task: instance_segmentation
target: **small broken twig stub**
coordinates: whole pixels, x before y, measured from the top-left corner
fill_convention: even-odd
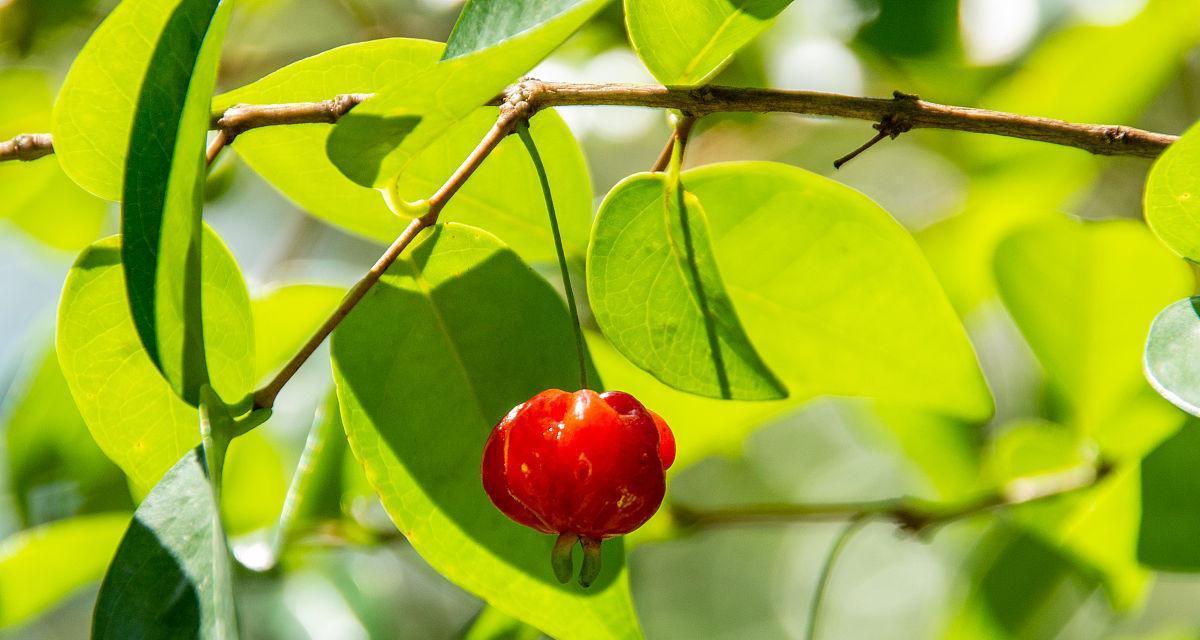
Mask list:
[[[912,121],[903,109],[898,107],[897,111],[885,115],[873,127],[878,133],[865,143],[850,153],[834,161],[833,166],[838,169],[885,138],[895,139],[902,133],[910,131],[913,127]],[[893,91],[893,100],[899,103],[906,102],[915,105],[919,102],[919,96]]]

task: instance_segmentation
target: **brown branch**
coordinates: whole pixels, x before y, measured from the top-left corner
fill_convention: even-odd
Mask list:
[[[1006,136],[1080,148],[1101,155],[1128,155],[1151,158],[1159,154],[1178,137],[1122,126],[1072,123],[1061,120],[927,102],[905,94],[889,99],[860,97],[820,92],[710,86],[683,88],[642,85],[552,83],[529,80],[531,100],[536,106],[606,105],[655,107],[683,110],[698,117],[717,112],[781,112],[858,119],[881,122],[887,117],[903,119],[912,128],[931,128]]]
[[[1111,475],[1114,467],[1103,462],[1095,467],[1087,467],[1033,479],[1014,482],[999,490],[960,504],[943,504],[912,497],[853,503],[807,504],[770,504],[714,509],[695,509],[676,504],[672,504],[672,513],[681,525],[692,527],[734,524],[809,521],[852,521],[866,518],[888,520],[904,531],[917,535],[926,534],[943,525],[998,509],[1034,502],[1092,488]]]
[[[54,153],[52,137],[50,133],[38,133],[34,134],[20,134],[9,140],[0,142],[0,161],[10,160],[31,161]]]
[[[887,99],[817,92],[711,86],[684,88],[645,85],[560,83],[527,80],[511,87],[504,95],[525,94],[531,114],[539,108],[566,106],[635,106],[681,110],[697,117],[720,112],[779,112],[866,120],[880,123],[888,118],[906,123],[910,128],[940,129],[1005,136],[1079,148],[1099,155],[1125,155],[1149,158],[1156,157],[1178,137],[1124,126],[1074,123],[1061,120],[928,102],[903,94]],[[273,125],[334,122],[372,94],[345,94],[326,101],[263,105],[238,105],[213,116],[212,128],[226,130],[231,137],[251,129]],[[54,152],[50,134],[25,134],[0,144],[0,160],[32,160]],[[500,105],[506,98],[498,97],[488,104]]]
[[[371,268],[349,291],[335,310],[276,375],[254,394],[254,408],[272,408],[279,392],[320,345],[349,314],[422,230],[435,224],[444,206],[497,146],[513,129],[518,120],[530,116],[530,106],[519,91],[514,91],[503,106],[495,124],[461,165],[427,201],[429,208],[424,215],[414,218]]]
[[[221,113],[212,114],[211,128],[225,130],[233,137],[248,130],[268,126],[320,123],[332,124],[360,103],[373,96],[373,94],[343,94],[324,101],[257,105],[237,104]]]

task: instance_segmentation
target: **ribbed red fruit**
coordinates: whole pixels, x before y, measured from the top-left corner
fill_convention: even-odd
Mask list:
[[[587,389],[571,393],[551,388],[516,407],[496,425],[485,445],[482,464],[483,485],[492,502],[512,520],[542,532],[561,535],[556,556],[566,555],[566,574],[570,574],[570,549],[578,538],[585,549],[584,583],[588,583],[589,560],[598,572],[600,540],[634,531],[659,510],[665,491],[665,471],[675,459],[675,438],[664,421],[626,392],[612,391],[599,394]],[[563,579],[562,557],[555,557],[555,571]]]

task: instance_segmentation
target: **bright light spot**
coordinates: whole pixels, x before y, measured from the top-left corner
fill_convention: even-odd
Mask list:
[[[447,11],[456,7],[461,4],[462,4],[463,0],[419,0],[421,4],[430,9],[436,11]]]
[[[1039,10],[1037,0],[962,0],[960,7],[960,27],[968,58],[972,63],[980,65],[995,65],[1011,60],[1023,51],[1036,34],[1039,24]]]
[[[878,9],[865,3],[854,0],[807,0],[803,2],[794,2],[779,15],[774,26],[764,36],[780,42],[801,37],[830,37],[843,41],[852,40],[863,24],[877,15]]]
[[[1117,25],[1126,22],[1134,17],[1146,7],[1148,0],[1071,0],[1071,4],[1078,16],[1085,22],[1102,25]]]
[[[833,38],[813,38],[800,40],[785,45],[783,49],[771,57],[767,68],[771,86],[784,89],[823,91],[851,94],[861,94],[863,89],[863,70],[857,58],[844,44]]]
[[[579,82],[655,83],[653,79],[633,52],[626,48],[612,48],[579,64],[560,58],[549,60],[536,67],[529,75],[540,80]],[[566,107],[556,109],[576,136],[594,135],[615,142],[630,142],[640,139],[656,129],[660,123],[660,111],[631,107]]]
[[[235,541],[232,545],[233,554],[239,562],[254,571],[266,571],[274,564],[275,560],[272,547],[266,535],[256,534]]]

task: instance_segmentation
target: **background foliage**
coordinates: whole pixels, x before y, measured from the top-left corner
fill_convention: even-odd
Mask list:
[[[156,578],[230,573],[244,638],[475,638],[539,637],[758,638],[802,638],[819,568],[841,524],[801,522],[683,530],[667,510],[606,555],[607,574],[589,593],[552,584],[543,564],[550,539],[510,526],[477,492],[478,448],[495,415],[543,386],[573,386],[573,343],[537,175],[516,138],[506,139],[415,246],[281,395],[269,423],[230,445],[220,503],[212,503],[191,450],[200,442],[201,378],[234,404],[283,364],[419,208],[392,215],[375,190],[403,166],[399,200],[426,198],[490,127],[496,110],[476,107],[525,71],[542,80],[727,84],[887,95],[895,88],[937,101],[1182,134],[1200,117],[1200,4],[1175,0],[878,0],[546,2],[510,23],[486,0],[456,24],[456,0],[293,0],[185,1],[191,20],[174,24],[169,2],[96,0],[0,0],[0,137],[54,130],[57,156],[0,166],[0,460],[0,636],[73,639],[88,633],[97,601],[105,624],[128,619],[97,586],[113,556],[153,558]],[[1011,139],[921,130],[888,140],[834,174],[829,163],[873,134],[866,122],[773,115],[710,115],[696,127],[680,177],[646,174],[670,128],[659,110],[579,107],[540,112],[530,124],[549,174],[597,380],[635,393],[673,425],[680,448],[667,499],[694,511],[757,504],[854,503],[906,495],[948,503],[1101,464],[1115,470],[1087,491],[952,522],[921,540],[872,521],[846,547],[823,606],[822,638],[1175,638],[1200,634],[1200,487],[1195,479],[1200,376],[1194,357],[1200,131],[1193,129],[1156,164]],[[346,91],[386,93],[339,123],[266,128],[244,133],[204,177],[199,138],[127,149],[128,134],[151,121],[206,126],[207,106],[325,99]],[[188,321],[186,291],[151,317],[126,305],[128,268],[144,281],[189,273],[188,251],[201,247],[205,334],[201,343],[175,343]],[[117,201],[159,215],[178,255],[122,269],[120,242],[103,236],[159,232],[121,227]],[[194,74],[174,78],[187,100],[131,94],[154,59],[147,35],[173,26],[183,34],[162,56],[200,60]],[[679,186],[683,184],[693,251],[680,251],[683,230],[641,214]],[[698,280],[714,296],[719,340],[699,339],[705,318],[688,314]],[[122,194],[127,167],[162,169],[163,193]],[[206,590],[188,611],[210,629],[231,624]],[[136,532],[205,531],[190,547],[169,549],[170,534],[122,537],[132,518]],[[697,280],[655,278],[663,264],[695,268]],[[691,363],[711,363],[714,350],[727,354],[729,380]],[[221,524],[238,562],[210,555]],[[659,340],[683,318],[696,340]],[[396,144],[364,155],[362,145],[382,137]],[[473,429],[445,432],[446,415]],[[406,357],[378,346],[411,345]]]

